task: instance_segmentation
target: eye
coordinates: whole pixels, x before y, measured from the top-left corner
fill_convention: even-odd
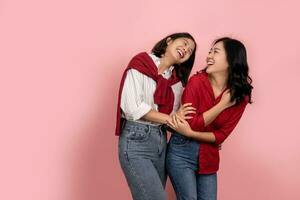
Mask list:
[[[187,44],[189,43],[185,40],[183,40],[185,46],[189,45]]]

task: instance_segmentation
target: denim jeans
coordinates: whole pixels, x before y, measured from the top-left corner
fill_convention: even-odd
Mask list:
[[[122,131],[119,140],[119,159],[123,172],[125,176],[133,198],[135,200],[166,200],[167,198],[165,191],[166,178],[165,159],[167,142],[166,131],[162,126],[157,126],[147,125],[131,121],[125,121],[122,127]]]
[[[198,174],[199,148],[201,144],[197,141],[188,138],[184,136],[177,133],[173,133],[168,144],[166,159],[166,165],[168,173],[177,196],[177,200],[217,200],[217,173],[209,174]]]

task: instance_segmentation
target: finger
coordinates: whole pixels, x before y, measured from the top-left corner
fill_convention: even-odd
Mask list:
[[[196,110],[196,108],[191,106],[189,106],[182,109],[184,111]]]
[[[230,95],[230,92],[228,88],[227,91],[226,89],[222,95],[223,97],[223,95],[226,96]]]
[[[176,119],[181,122],[183,123],[187,120],[183,120],[185,119],[179,116],[175,116],[178,117]]]
[[[174,129],[175,127],[175,126],[171,121],[167,120],[167,125]]]
[[[186,103],[181,106],[184,108],[192,105],[192,103]]]
[[[176,118],[176,114],[172,116],[173,123],[175,128],[179,127],[178,126]]]
[[[184,118],[180,117],[180,120],[183,125],[188,125],[188,123]]]
[[[187,120],[188,119],[192,119],[194,117],[190,116],[185,116],[184,119]]]
[[[179,116],[176,116],[176,121],[178,125],[178,127],[184,125],[184,123],[181,119],[183,118]]]
[[[182,119],[177,119],[177,122],[179,126],[181,126],[185,124],[184,121],[180,120]]]
[[[191,111],[193,110],[184,112],[184,115],[191,114],[195,114],[197,112],[195,111]]]
[[[177,124],[177,126],[180,122],[179,118],[181,118],[177,115],[175,115],[175,119]]]
[[[181,115],[181,116],[193,113],[194,115],[196,112],[196,110],[187,110],[185,111],[184,111],[180,113]]]

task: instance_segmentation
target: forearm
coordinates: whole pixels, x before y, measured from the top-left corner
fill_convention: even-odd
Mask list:
[[[214,143],[216,140],[215,135],[211,132],[203,132],[193,131],[191,128],[187,134],[187,136],[195,140],[202,142],[210,143]]]
[[[172,120],[172,118],[168,115],[164,113],[159,112],[152,109],[141,118],[148,121],[164,124],[168,123],[167,122],[167,120]]]
[[[223,104],[219,103],[217,104],[213,107],[207,111],[203,113],[204,124],[205,128],[207,126],[216,119],[216,118],[225,108],[225,106]]]

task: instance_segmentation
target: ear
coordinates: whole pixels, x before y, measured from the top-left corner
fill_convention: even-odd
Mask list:
[[[168,37],[166,41],[167,45],[171,44],[173,41],[171,37]]]

